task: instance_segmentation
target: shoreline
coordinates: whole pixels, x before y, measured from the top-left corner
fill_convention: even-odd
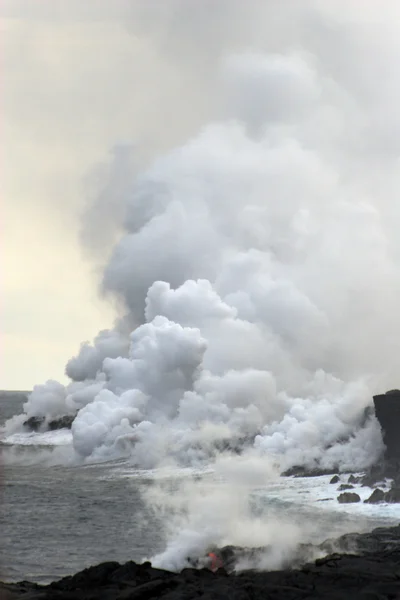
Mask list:
[[[347,534],[334,541],[330,553],[298,568],[275,571],[245,570],[235,573],[228,573],[224,565],[215,572],[208,569],[187,568],[178,573],[153,568],[149,562],[138,564],[132,561],[122,564],[115,562],[102,563],[47,585],[41,585],[29,582],[11,583],[0,583],[0,600],[14,600],[22,598],[29,600],[153,600],[161,598],[168,600],[187,600],[193,597],[200,597],[204,600],[222,598],[245,600],[271,599],[292,600],[303,598],[345,598],[350,592],[354,600],[361,598],[379,599],[400,597],[400,525],[394,527],[378,528],[368,533],[358,534]],[[339,551],[335,552],[335,545]]]

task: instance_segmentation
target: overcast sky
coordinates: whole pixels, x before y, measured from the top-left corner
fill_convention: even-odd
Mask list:
[[[81,340],[92,339],[99,329],[112,325],[114,313],[109,305],[99,299],[94,265],[83,252],[78,242],[81,212],[87,200],[83,183],[98,165],[106,161],[114,145],[125,140],[139,145],[141,158],[147,159],[194,132],[209,114],[209,98],[205,91],[211,84],[212,68],[205,86],[201,60],[194,71],[186,56],[177,57],[179,46],[174,42],[175,34],[186,29],[175,23],[174,4],[187,19],[191,12],[188,3],[120,0],[3,0],[1,4],[3,176],[3,219],[2,345],[0,389],[26,389],[49,378],[63,379],[64,364],[78,350]],[[209,22],[207,1],[198,6],[199,16],[190,22],[196,26]],[[207,65],[213,57],[213,47],[203,43],[198,58],[205,56]]]
[[[206,120],[209,110],[202,73],[194,71],[165,53],[163,31],[168,15],[159,9],[160,3],[123,0],[3,0],[0,7],[2,56],[3,212],[2,251],[3,260],[0,389],[27,389],[50,378],[64,380],[64,364],[78,349],[81,341],[92,339],[99,329],[111,326],[115,315],[113,308],[98,296],[98,265],[88,258],[79,243],[80,215],[87,202],[87,179],[107,162],[114,145],[127,141],[138,145],[142,162],[187,138]]]
[[[296,12],[306,4],[322,5],[332,12],[332,20],[340,19],[345,11],[349,23],[359,18],[361,9],[364,22],[378,19],[376,0],[303,0],[280,0],[278,12],[276,0],[24,0],[2,0],[0,9],[2,80],[2,188],[3,208],[2,237],[2,345],[0,389],[26,389],[49,378],[63,380],[64,364],[78,349],[81,341],[91,339],[101,329],[112,325],[115,310],[97,294],[99,261],[106,259],[108,247],[93,260],[80,246],[81,214],[88,200],[88,182],[108,160],[113,147],[125,141],[137,145],[142,163],[189,136],[219,110],[213,103],[216,65],[222,53],[250,47],[275,49],[283,45],[282,34],[291,42],[294,29],[299,33]],[[385,0],[381,15],[392,9],[394,18],[399,16],[399,3]],[[316,27],[313,35],[326,36],[330,31]],[[274,22],[285,18],[285,28]],[[274,38],[274,31],[280,31],[280,40]],[[339,48],[332,44],[333,57]]]
[[[99,162],[105,161],[113,145],[122,140],[141,141],[148,147],[156,148],[160,139],[168,139],[169,132],[161,133],[166,126],[166,114],[158,114],[161,92],[164,96],[164,111],[169,110],[180,90],[180,82],[173,71],[162,65],[150,46],[131,33],[126,24],[124,1],[88,2],[69,0],[6,0],[2,2],[1,36],[2,50],[3,216],[2,247],[3,265],[1,334],[2,342],[0,389],[26,389],[49,378],[63,379],[64,364],[76,352],[82,340],[91,339],[101,328],[111,326],[114,312],[109,305],[98,298],[94,264],[86,259],[78,242],[80,222],[79,215],[86,200],[83,182]]]

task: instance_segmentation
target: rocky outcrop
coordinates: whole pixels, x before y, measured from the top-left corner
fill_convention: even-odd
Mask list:
[[[358,484],[361,480],[362,479],[361,477],[357,477],[352,474],[351,474],[348,479],[348,484]]]
[[[364,503],[375,504],[385,502],[385,492],[378,488],[373,491],[373,492],[369,498],[364,501]]]
[[[370,497],[363,502],[370,504],[385,503],[400,503],[400,488],[394,487],[387,491],[386,493],[382,490],[378,488],[374,490]]]
[[[329,469],[321,468],[310,468],[302,466],[293,466],[282,473],[283,476],[304,477],[316,477],[326,475],[332,475],[338,472],[338,466]]]
[[[350,475],[349,480],[349,485],[353,483],[359,483],[363,486],[376,488],[371,495],[364,503],[373,504],[384,502],[387,503],[400,503],[400,437],[398,433],[400,425],[400,390],[393,390],[384,394],[378,395],[373,397],[376,416],[381,427],[383,440],[385,445],[385,452],[381,462],[372,466],[361,478]],[[385,492],[380,487],[387,487],[389,484],[392,488]],[[341,502],[347,501],[339,496],[338,501]],[[339,488],[339,490],[345,489],[343,483]]]
[[[48,421],[42,416],[33,416],[27,419],[23,424],[26,428],[33,432],[37,432],[41,430],[46,431],[51,431],[66,428],[70,429],[74,420],[77,415],[65,415]]]
[[[361,481],[362,485],[373,486],[381,483],[384,479],[389,477],[393,478],[398,477],[400,486],[400,436],[398,433],[400,426],[400,390],[392,390],[382,394],[376,395],[372,398],[374,406],[367,406],[357,427],[363,428],[374,413],[381,427],[383,440],[386,448],[384,456],[379,464],[373,466],[363,478],[350,474],[347,484],[356,484]],[[331,483],[339,483],[339,477],[337,474],[339,470],[338,465],[334,466],[330,469],[321,468],[317,465],[313,468],[308,468],[300,465],[296,465],[282,474],[286,476],[305,477],[311,477],[330,474],[335,476],[331,479]]]
[[[361,485],[371,487],[375,487],[387,485],[388,480],[392,480],[392,488],[400,488],[400,437],[398,434],[400,423],[400,390],[392,390],[382,394],[375,395],[373,399],[376,417],[381,427],[383,441],[385,446],[384,454],[380,462],[372,466],[361,479]],[[392,502],[400,502],[400,498],[398,494],[394,493],[385,497],[385,501]]]
[[[52,420],[48,422],[48,429],[51,430],[57,430],[65,428],[71,429],[72,425],[73,422],[76,416],[77,415],[66,415],[59,418]]]
[[[386,447],[385,452],[385,459],[388,461],[400,461],[400,438],[399,434],[400,412],[400,390],[391,390],[384,394],[376,395],[373,398],[376,416],[382,429],[383,440]]]
[[[400,503],[400,488],[398,487],[393,487],[387,492],[386,493],[384,499],[386,503]]]
[[[354,503],[360,502],[361,500],[360,496],[357,493],[345,492],[341,494],[340,494],[337,499],[339,503],[343,504]]]
[[[354,486],[351,484],[342,484],[338,487],[338,491],[343,491],[347,490],[354,489]]]
[[[33,417],[28,418],[23,424],[26,428],[30,430],[30,431],[38,432],[44,423],[46,417],[31,416]]]
[[[203,600],[231,599],[238,600],[295,600],[328,598],[332,600],[347,598],[362,599],[392,599],[400,597],[400,527],[386,529],[380,528],[366,534],[348,534],[337,540],[325,542],[319,549],[325,548],[329,554],[305,565],[301,568],[269,572],[245,571],[238,574],[229,574],[226,565],[214,572],[205,568],[200,569],[188,568],[177,574],[154,568],[148,562],[140,565],[130,561],[122,565],[116,562],[108,562],[87,569],[46,586],[24,582],[17,584],[0,584],[0,598],[35,600],[189,600],[196,598]],[[230,557],[234,559],[235,548],[229,547],[231,551]]]

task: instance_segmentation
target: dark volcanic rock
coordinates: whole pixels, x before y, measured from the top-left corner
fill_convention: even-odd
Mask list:
[[[392,469],[390,464],[383,462],[381,463],[383,464],[375,465],[368,470],[366,474],[362,477],[361,482],[361,486],[372,487],[376,487],[379,483],[383,483],[386,477],[390,477],[390,473]]]
[[[292,569],[270,572],[248,571],[229,575],[223,568],[214,573],[206,569],[188,568],[177,574],[153,568],[148,562],[141,565],[131,562],[121,565],[115,562],[108,562],[85,570],[71,577],[64,578],[47,586],[42,586],[25,582],[17,584],[0,584],[0,598],[35,600],[190,600],[197,598],[204,600],[284,600],[317,599],[342,600],[349,597],[355,600],[373,600],[394,599],[400,597],[400,526],[388,529],[380,528],[368,534],[348,534],[333,543],[343,554],[335,552],[304,565],[301,569]],[[228,546],[224,551],[232,557],[239,549]],[[260,549],[248,549],[249,552],[260,551]]]
[[[377,504],[385,501],[385,494],[382,489],[376,488],[373,492],[369,498],[364,501],[364,503]]]
[[[400,422],[400,390],[392,390],[383,394],[375,395],[373,398],[376,417],[380,425],[385,448],[383,459],[380,463],[372,466],[362,479],[362,486],[375,487],[382,484],[388,479],[394,480],[394,488],[400,487],[400,437],[398,434]],[[389,498],[397,496],[394,492]]]
[[[340,491],[346,491],[344,490],[354,489],[354,486],[350,484],[341,484],[338,489]]]
[[[340,494],[337,499],[339,503],[353,503],[360,502],[361,499],[359,495],[355,493],[347,492],[343,492],[345,493]]]
[[[396,487],[395,487],[386,492],[384,498],[385,502],[390,503],[399,503],[400,501],[400,488]]]
[[[48,429],[51,430],[56,430],[60,429],[65,428],[71,429],[71,427],[76,415],[66,415],[48,422]]]
[[[385,480],[392,479],[395,483],[395,487],[400,487],[400,437],[398,433],[400,422],[400,390],[392,390],[383,394],[375,395],[373,399],[376,417],[380,425],[385,446],[385,450],[384,455],[378,464],[373,465],[361,479],[353,476],[349,476],[349,483],[360,483],[364,486],[371,487],[375,487],[385,484]]]
[[[64,415],[64,416],[51,420],[46,424],[45,417],[41,416],[34,416],[27,419],[23,424],[26,427],[31,431],[37,432],[41,429],[51,431],[66,428],[70,429],[74,420],[77,415]]]
[[[50,584],[50,588],[62,590],[66,591],[78,589],[83,589],[100,587],[106,584],[110,576],[120,567],[119,562],[110,562],[102,563],[99,565],[88,568],[72,576],[66,577],[57,582]]]
[[[383,440],[386,447],[385,454],[386,460],[390,461],[394,460],[396,461],[400,460],[400,436],[398,435],[400,419],[400,390],[393,390],[373,397],[375,409],[375,413],[382,430]]]
[[[336,473],[338,469],[337,466],[331,469],[316,468],[309,468],[302,466],[294,466],[282,473],[283,476],[306,477],[316,477],[326,475],[331,475]]]
[[[356,477],[352,474],[351,474],[348,479],[348,484],[356,484],[360,482],[362,478],[360,477]]]
[[[330,484],[335,484],[339,482],[340,481],[340,477],[337,475],[336,475],[330,480]]]
[[[32,431],[38,431],[43,424],[45,419],[44,417],[40,417],[34,416],[29,418],[22,424],[26,427]]]

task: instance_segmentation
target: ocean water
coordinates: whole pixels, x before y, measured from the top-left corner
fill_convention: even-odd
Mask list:
[[[69,431],[60,431],[46,436],[22,435],[14,440],[4,440],[1,446],[2,476],[0,514],[0,557],[1,579],[11,581],[26,579],[41,582],[47,582],[75,572],[85,567],[107,560],[141,560],[162,552],[167,546],[173,508],[158,512],[146,500],[149,490],[157,484],[157,472],[136,471],[125,461],[114,461],[106,464],[79,466],[54,464],[45,458],[69,440]],[[400,506],[372,506],[361,504],[344,506],[337,504],[335,487],[329,484],[330,476],[315,478],[281,478],[264,487],[252,490],[251,497],[259,520],[267,525],[284,521],[301,527],[303,541],[319,542],[349,531],[365,531],[379,525],[396,524],[400,519]],[[211,493],[222,484],[208,472],[202,474],[188,471],[174,474],[168,485],[163,487],[163,494],[174,496],[177,490],[176,482],[183,478],[196,480],[204,494]],[[21,412],[24,399],[21,394],[1,392],[0,397],[0,425],[13,415]],[[359,488],[363,500],[372,492],[367,488]]]
[[[116,465],[81,468],[50,466],[32,461],[32,455],[39,450],[33,445],[10,448],[2,446],[3,461],[0,518],[1,544],[0,549],[0,561],[3,579],[10,580],[28,579],[38,581],[49,581],[100,561],[115,560],[141,559],[153,549],[161,549],[162,541],[154,516],[147,515],[141,499],[140,488],[149,484],[148,480],[122,477],[108,477]],[[3,422],[12,415],[21,412],[21,399],[14,394],[1,394],[0,399],[1,418]],[[15,463],[10,461],[10,452],[15,452]]]

